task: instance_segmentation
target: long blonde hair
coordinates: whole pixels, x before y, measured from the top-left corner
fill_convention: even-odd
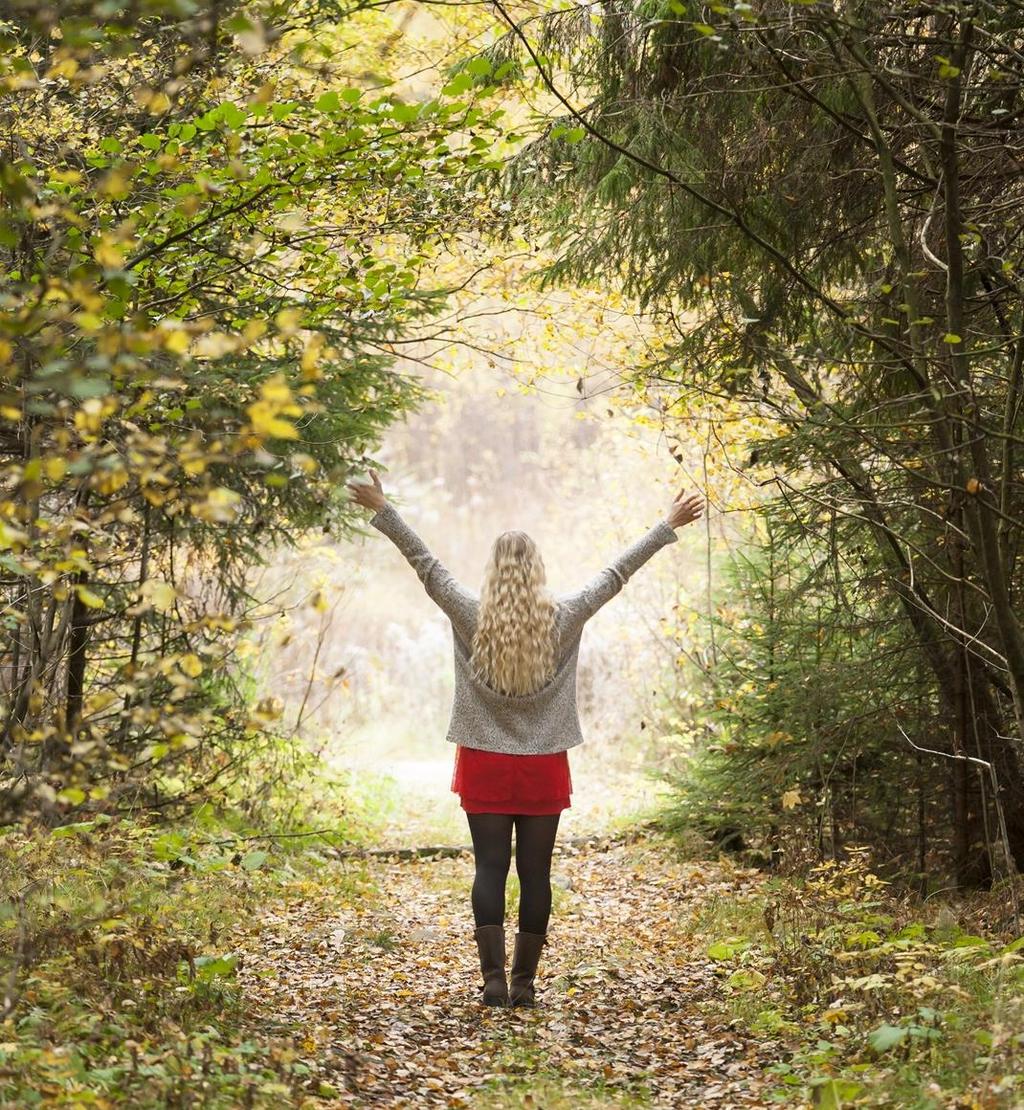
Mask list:
[[[538,548],[528,535],[520,531],[506,531],[495,539],[484,573],[477,625],[473,638],[470,663],[475,677],[500,693],[517,696],[533,693],[546,684],[554,674],[556,661],[556,603],[546,588],[545,568]]]

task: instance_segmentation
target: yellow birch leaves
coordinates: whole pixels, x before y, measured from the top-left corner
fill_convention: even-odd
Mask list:
[[[278,373],[262,383],[260,399],[247,407],[253,433],[260,438],[298,439],[300,435],[293,424],[284,417],[301,415],[303,411],[301,406],[294,401],[291,390],[283,374]]]

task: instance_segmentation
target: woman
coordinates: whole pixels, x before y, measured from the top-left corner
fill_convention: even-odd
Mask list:
[[[534,1006],[534,979],[546,935],[551,906],[550,864],[560,813],[570,806],[571,786],[567,750],[583,742],[576,702],[576,669],[583,626],[658,549],[677,540],[675,529],[699,518],[704,507],[700,495],[678,496],[667,515],[578,592],[554,597],[546,590],[544,565],[536,545],[523,531],[505,531],[494,540],[478,598],[461,586],[427,548],[384,495],[377,471],[371,471],[372,483],[347,483],[357,503],[375,511],[369,522],[394,542],[453,625],[455,688],[447,740],[457,745],[452,790],[458,792],[470,826],[475,862],[472,902],[486,1005]],[[505,974],[505,883],[510,865],[513,827],[521,895],[510,982]]]

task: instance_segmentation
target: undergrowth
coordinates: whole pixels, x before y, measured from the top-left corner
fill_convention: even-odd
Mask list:
[[[772,878],[756,887],[749,898],[713,896],[694,916],[688,927],[716,966],[733,1014],[751,1030],[789,1045],[789,1054],[767,1068],[778,1080],[772,1096],[781,1104],[810,1103],[818,1107],[875,1106],[914,1108],[1019,1106],[1024,1095],[1024,940],[1009,908],[1008,890],[937,906],[895,893],[868,868],[866,850],[853,849],[843,862],[826,861],[803,877]]]
[[[319,1093],[318,1082],[289,1040],[262,1034],[247,1014],[235,979],[244,959],[245,938],[269,905],[300,892],[309,897],[363,897],[373,892],[363,865],[336,862],[337,848],[353,836],[342,808],[328,800],[315,812],[297,813],[290,797],[285,832],[272,806],[257,824],[237,810],[204,806],[170,826],[149,817],[125,818],[100,815],[55,829],[12,827],[0,834],[0,954],[4,968],[3,1020],[0,1024],[0,1107],[44,1106],[220,1107],[297,1105]],[[330,866],[330,882],[317,882]]]

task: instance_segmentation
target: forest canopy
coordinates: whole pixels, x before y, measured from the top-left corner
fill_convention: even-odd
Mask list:
[[[710,4],[699,19],[693,6],[675,1],[664,5],[611,4],[549,13],[529,27],[511,20],[490,57],[514,60],[551,94],[557,105],[550,129],[519,150],[501,177],[517,218],[532,218],[558,245],[546,281],[616,281],[660,315],[669,336],[663,351],[635,371],[635,379],[662,395],[727,399],[770,421],[772,435],[750,437],[746,471],[767,492],[759,550],[736,567],[754,623],[709,678],[725,703],[721,729],[730,743],[708,749],[704,806],[729,810],[721,796],[762,799],[725,815],[727,823],[751,821],[772,839],[798,797],[822,852],[868,838],[882,854],[924,871],[930,845],[950,854],[958,881],[969,886],[1024,863],[1024,638],[1019,617],[1020,436],[1022,345],[1020,221],[1022,178],[1015,152],[1022,93],[1019,57],[1023,13],[1014,4]]]
[[[489,0],[488,4],[399,0],[12,0],[0,16],[0,1106],[739,1106],[1019,1107],[1024,1020],[1020,872],[1024,864],[1024,656],[1022,538],[1024,4],[1014,0]],[[709,511],[587,627],[575,691],[588,742],[572,751],[574,795],[561,831],[551,813],[496,813],[493,858],[455,801],[442,721],[453,695],[447,618],[347,494],[370,470],[448,566],[475,574],[498,529],[528,525],[543,541],[551,583],[599,570],[683,491],[700,491]],[[471,936],[490,938],[492,988],[502,941],[477,915],[497,916],[514,828],[519,901],[540,967],[541,1013],[521,1022],[477,1013]]]
[[[424,272],[441,229],[452,230],[463,207],[459,178],[483,166],[495,115],[445,95],[416,105],[342,81],[330,60],[346,48],[338,5],[157,5],[143,13],[116,8],[100,19],[99,6],[26,7],[0,27],[5,90],[3,188],[2,436],[4,500],[0,508],[5,597],[3,801],[8,817],[24,808],[64,814],[83,804],[192,801],[233,777],[275,722],[274,704],[249,705],[231,655],[255,599],[246,595],[245,570],[275,544],[288,543],[312,526],[332,531],[350,517],[341,481],[379,442],[381,431],[420,396],[415,379],[393,372],[387,344],[445,303]],[[470,126],[476,135],[469,144],[450,141]]]
[[[190,799],[241,768],[279,712],[272,699],[251,705],[231,652],[249,626],[245,572],[267,549],[315,528],[345,527],[344,476],[367,460],[388,424],[424,399],[415,377],[393,370],[395,345],[447,302],[428,272],[459,226],[500,246],[527,230],[551,256],[534,274],[540,285],[606,283],[637,299],[659,334],[621,383],[659,411],[747,412],[750,426],[738,480],[760,490],[750,545],[736,551],[733,595],[750,620],[698,675],[709,711],[695,726],[694,763],[679,776],[680,819],[743,826],[777,858],[788,832],[809,823],[822,854],[865,838],[902,867],[950,867],[968,887],[1024,858],[1024,638],[1018,617],[1017,445],[1022,357],[1017,253],[1020,174],[1009,142],[1020,110],[1019,11],[1011,7],[798,4],[710,5],[705,20],[679,3],[557,9],[523,20],[499,5],[490,45],[450,62],[440,93],[413,100],[354,84],[343,63],[359,43],[362,9],[328,4],[161,7],[99,19],[91,6],[22,7],[3,24],[7,149],[3,167],[4,375],[5,807],[61,814],[106,798]]]

